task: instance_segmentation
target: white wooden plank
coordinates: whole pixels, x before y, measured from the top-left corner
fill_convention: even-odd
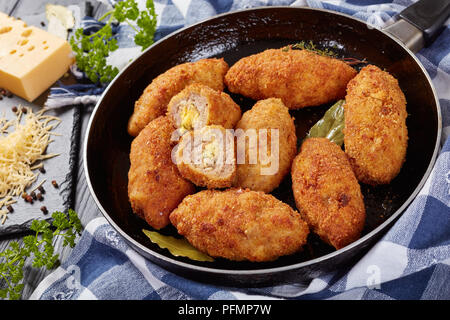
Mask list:
[[[82,164],[82,148],[79,149],[79,156],[77,178],[74,207],[78,214],[82,223],[83,227],[94,218],[101,215],[94,202],[89,192],[84,175]],[[8,0],[0,0],[0,11],[7,13],[19,18],[24,18],[27,23],[39,26],[41,21],[45,21],[45,4],[49,1],[39,0],[22,0],[18,1]],[[23,282],[25,285],[22,294],[22,299],[27,299],[38,285],[51,271],[44,268],[36,269],[31,267],[31,260],[29,259],[25,265],[24,277]],[[0,251],[5,250],[13,240],[21,243],[22,234],[12,235],[0,237]],[[71,253],[72,249],[67,247],[62,249],[62,239],[58,239],[55,243],[55,252],[60,253],[60,261],[64,261],[67,256]],[[90,116],[90,112],[84,112],[82,119],[82,124],[80,141],[83,142],[85,130]],[[68,5],[72,4],[83,5],[86,1],[70,0],[54,0],[50,2],[54,4]],[[103,13],[105,9],[97,3],[94,3],[93,10],[93,16],[97,17]],[[0,287],[4,287],[4,282],[0,281]]]

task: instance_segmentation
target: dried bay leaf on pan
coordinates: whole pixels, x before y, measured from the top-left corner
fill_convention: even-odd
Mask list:
[[[344,116],[344,108],[345,100],[339,100],[331,107],[326,111],[324,115],[310,130],[307,135],[307,138],[312,137],[322,137],[326,138],[340,146],[342,146],[344,141],[344,137],[343,130],[345,125]]]
[[[184,238],[179,239],[171,236],[165,236],[160,234],[160,233],[143,229],[144,234],[154,243],[158,245],[161,248],[170,250],[168,251],[175,256],[181,256],[189,258],[193,260],[200,261],[204,261],[211,262],[215,260],[206,254],[198,250],[194,247]]]

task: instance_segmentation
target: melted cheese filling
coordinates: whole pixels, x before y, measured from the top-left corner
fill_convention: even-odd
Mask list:
[[[181,127],[187,130],[192,130],[194,126],[194,122],[198,119],[199,115],[199,113],[196,107],[191,103],[190,104],[183,106],[181,113]]]

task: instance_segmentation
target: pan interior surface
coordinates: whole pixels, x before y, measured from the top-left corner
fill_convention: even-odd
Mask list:
[[[145,222],[132,213],[127,194],[129,154],[132,139],[127,132],[127,122],[133,110],[135,102],[152,79],[175,65],[204,58],[223,57],[230,66],[243,57],[271,48],[278,48],[301,41],[312,42],[317,48],[327,48],[337,53],[338,57],[353,58],[376,65],[392,74],[397,79],[407,99],[409,141],[406,161],[400,173],[390,185],[375,187],[361,185],[367,212],[367,220],[362,236],[366,235],[382,224],[397,212],[414,192],[426,173],[433,156],[436,143],[439,117],[432,87],[420,66],[402,46],[378,30],[369,28],[364,23],[345,16],[311,8],[264,8],[226,14],[184,29],[156,43],[126,68],[110,85],[93,113],[85,146],[86,173],[91,186],[91,190],[103,213],[123,235],[127,235],[150,258],[156,253],[160,257],[165,257],[168,264],[179,262],[195,267],[235,271],[261,270],[291,266],[333,253],[334,249],[326,245],[315,236],[311,235],[305,248],[302,252],[267,263],[236,262],[219,259],[213,262],[197,262],[181,257],[174,257],[167,251],[150,242],[141,229],[152,229]],[[296,126],[299,145],[309,129],[332,104],[292,111]],[[289,175],[272,194],[296,209]],[[232,94],[232,98],[241,106],[243,112],[251,108],[255,101]],[[177,235],[175,228],[170,226],[159,232],[168,235]],[[357,64],[357,69],[366,64]]]

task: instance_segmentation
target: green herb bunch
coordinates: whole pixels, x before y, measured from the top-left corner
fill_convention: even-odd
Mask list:
[[[110,53],[118,49],[118,43],[113,34],[112,23],[127,23],[134,29],[135,33],[134,41],[136,45],[141,46],[143,50],[152,44],[156,28],[157,18],[153,1],[149,0],[146,1],[146,9],[142,11],[139,10],[137,3],[133,0],[125,0],[117,3],[113,9],[102,16],[98,21],[108,20],[102,28],[93,34],[87,35],[83,28],[79,28],[75,31],[74,36],[70,39],[70,43],[75,56],[78,68],[83,71],[92,82],[97,83],[105,83],[109,82],[118,74],[119,70],[115,67],[108,65],[106,60]],[[131,24],[134,20],[135,24]]]
[[[24,284],[20,283],[23,278],[23,270],[26,259],[33,256],[32,266],[36,268],[45,267],[50,270],[57,266],[59,260],[59,255],[54,253],[53,239],[57,236],[63,237],[63,247],[67,246],[74,247],[76,235],[81,233],[82,228],[81,223],[75,211],[69,209],[67,214],[60,212],[55,212],[51,215],[53,219],[52,224],[44,220],[34,220],[29,228],[35,233],[24,237],[22,246],[17,242],[11,242],[8,248],[4,251],[0,253],[0,279],[6,283],[6,288],[0,288],[0,298],[8,298],[12,300],[20,299]]]

